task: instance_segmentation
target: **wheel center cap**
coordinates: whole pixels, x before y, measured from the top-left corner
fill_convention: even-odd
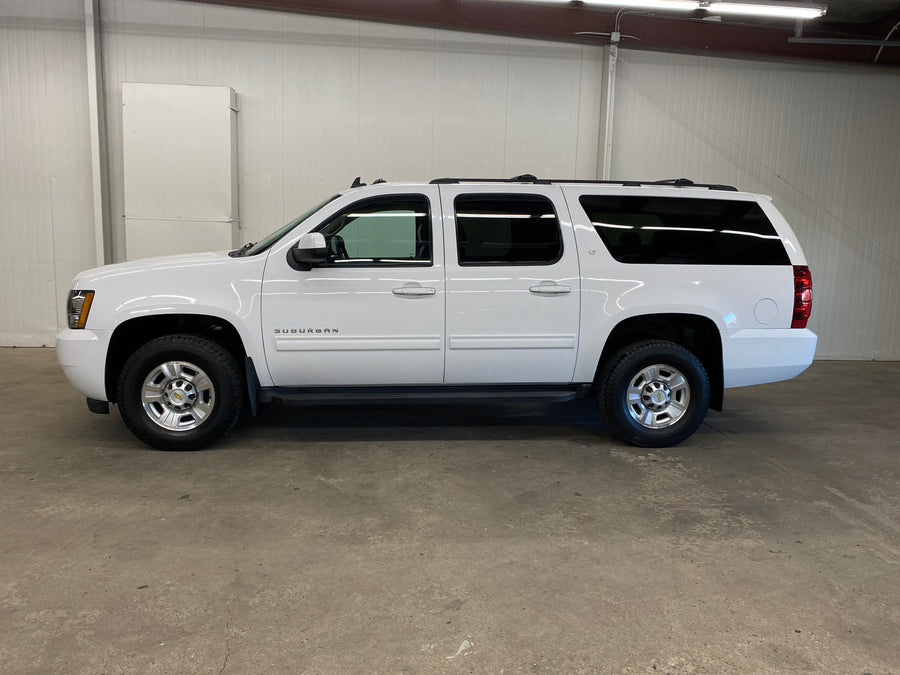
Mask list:
[[[165,399],[170,406],[177,409],[183,409],[192,405],[196,397],[196,394],[191,383],[184,380],[176,380],[168,383],[165,388]]]
[[[671,393],[668,387],[664,384],[658,381],[654,381],[645,386],[641,397],[644,404],[653,409],[657,409],[666,406],[670,401],[671,397]]]

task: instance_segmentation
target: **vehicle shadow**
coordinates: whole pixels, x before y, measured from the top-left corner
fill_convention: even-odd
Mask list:
[[[608,436],[594,397],[563,403],[530,403],[479,405],[475,404],[333,405],[301,406],[277,403],[261,406],[256,417],[245,416],[233,433],[243,441],[288,438],[306,441],[329,441],[354,442],[421,440],[511,440],[541,437]]]

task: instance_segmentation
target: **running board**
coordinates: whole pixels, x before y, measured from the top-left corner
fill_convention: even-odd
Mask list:
[[[537,386],[533,385],[394,387],[316,387],[294,388],[283,387],[263,388],[258,389],[258,399],[260,403],[279,402],[303,405],[375,404],[432,403],[533,402],[562,402],[584,397],[591,385],[587,384]]]

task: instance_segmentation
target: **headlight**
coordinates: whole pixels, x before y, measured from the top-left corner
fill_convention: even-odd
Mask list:
[[[70,329],[83,329],[87,320],[94,295],[94,290],[70,290],[68,298],[67,307],[68,325]]]

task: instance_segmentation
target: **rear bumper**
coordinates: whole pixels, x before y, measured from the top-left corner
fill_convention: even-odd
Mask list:
[[[108,344],[111,334],[110,330],[64,329],[57,336],[57,359],[70,383],[86,397],[100,401],[107,401],[105,382],[105,367]]]
[[[724,378],[724,388],[730,388],[779,381],[793,378],[803,372],[812,363],[817,342],[817,335],[808,329],[744,329],[731,334],[723,333],[722,339]]]

